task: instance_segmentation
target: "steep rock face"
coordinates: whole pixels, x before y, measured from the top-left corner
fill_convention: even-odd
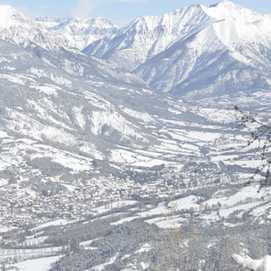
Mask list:
[[[114,37],[103,39],[92,44],[84,50],[86,53],[121,63],[125,62],[125,68],[132,70],[153,56],[163,51],[181,36],[184,36],[194,31],[197,25],[205,25],[208,19],[201,6],[197,5],[198,6],[193,6],[160,16],[151,16],[138,18],[131,22],[128,26],[121,29],[119,31]]]
[[[225,1],[208,8],[201,6],[205,13],[212,19],[208,25],[196,33],[191,33],[188,37],[182,38],[166,50],[145,62],[137,69],[137,73],[141,76],[152,86],[163,92],[172,92],[179,95],[187,94],[188,92],[200,95],[229,92],[230,91],[253,91],[266,88],[269,88],[270,80],[271,41],[270,29],[267,27],[270,23],[270,17],[265,15],[261,15],[247,9],[238,6],[229,1]]]
[[[228,47],[219,36],[221,33],[217,32],[217,26],[213,24],[199,32],[185,39],[181,39],[168,49],[141,65],[136,71],[144,79],[153,87],[164,92],[170,92],[180,95],[189,93],[193,93],[198,95],[217,94],[232,91],[253,91],[266,88],[269,88],[270,68],[270,48],[260,44],[256,45],[249,43],[233,48]],[[259,54],[260,49],[263,53]]]

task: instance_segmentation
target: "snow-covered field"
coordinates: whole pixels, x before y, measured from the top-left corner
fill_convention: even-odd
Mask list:
[[[52,266],[55,263],[62,257],[58,256],[55,256],[57,257],[40,258],[42,259],[29,260],[22,262],[19,263],[15,265],[18,271],[48,271]]]

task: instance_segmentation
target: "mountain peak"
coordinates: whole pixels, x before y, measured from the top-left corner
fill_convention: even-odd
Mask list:
[[[1,15],[4,14],[13,16],[11,15],[13,15],[17,13],[18,13],[17,8],[16,10],[13,6],[9,5],[0,5],[0,11]]]
[[[264,16],[254,11],[239,5],[229,0],[225,0],[216,4],[208,6],[203,6],[203,8],[206,14],[212,18],[218,20],[231,19],[245,22],[249,22],[249,23],[260,20]]]
[[[26,16],[11,5],[0,5],[0,27],[4,28],[15,24],[19,21],[26,20]]]
[[[228,0],[223,0],[217,3],[212,5],[210,5],[210,7],[223,6],[232,6],[230,7],[240,6],[232,1]]]
[[[47,29],[50,33],[59,35],[65,38],[68,47],[75,48],[81,50],[88,46],[90,44],[105,37],[110,36],[117,31],[118,27],[112,22],[108,19],[100,17],[86,18],[75,17],[59,18],[43,18],[41,17],[36,19],[37,23]]]

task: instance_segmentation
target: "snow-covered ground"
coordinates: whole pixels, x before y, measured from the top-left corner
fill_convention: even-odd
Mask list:
[[[244,108],[264,121],[270,119],[270,43],[270,17],[252,12],[228,1],[208,7],[197,5],[159,16],[136,18],[131,25],[118,29],[110,22],[101,18],[92,20],[71,19],[67,20],[42,18],[34,20],[8,6],[0,6],[0,38],[10,42],[0,41],[0,152],[0,241],[11,247],[0,249],[0,258],[29,259],[16,265],[19,271],[45,271],[62,256],[33,259],[39,257],[62,254],[63,244],[67,245],[73,236],[77,237],[82,248],[95,253],[103,239],[110,237],[110,245],[123,245],[118,234],[138,234],[139,243],[131,242],[135,247],[127,252],[125,266],[129,269],[129,264],[140,270],[149,270],[149,262],[143,258],[154,250],[152,234],[177,230],[195,221],[205,229],[215,224],[225,228],[234,228],[247,223],[253,225],[265,225],[271,218],[271,194],[267,188],[259,190],[258,177],[248,185],[257,167],[263,165],[257,145],[247,145],[251,132],[240,126],[238,120],[240,116],[233,110],[234,104]],[[104,257],[95,263],[94,270],[108,269],[126,255],[115,254],[116,250],[112,255]],[[132,73],[120,69],[123,62],[129,68],[138,68]],[[77,50],[98,39],[82,53]],[[132,257],[142,257],[137,266]],[[176,96],[168,96],[164,92],[173,92]],[[70,50],[56,50],[60,46]],[[94,236],[104,231],[104,236]],[[198,94],[196,100],[192,94]]]
[[[57,257],[40,258],[42,259],[29,260],[16,264],[15,266],[18,270],[19,271],[48,271],[52,266],[55,263],[62,257],[60,256],[55,256]]]

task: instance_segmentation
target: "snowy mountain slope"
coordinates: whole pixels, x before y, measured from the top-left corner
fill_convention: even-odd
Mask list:
[[[114,172],[112,165],[126,163],[127,159],[133,162],[150,160],[150,163],[155,163],[155,159],[144,153],[143,149],[156,143],[155,134],[152,134],[151,124],[156,121],[156,117],[150,117],[158,112],[167,116],[167,109],[163,109],[162,103],[157,99],[155,103],[159,108],[148,109],[155,96],[147,89],[141,80],[130,74],[125,74],[98,60],[87,59],[84,55],[74,54],[64,50],[55,52],[47,51],[41,48],[30,48],[23,49],[2,41],[1,46],[1,67],[0,84],[2,89],[0,102],[1,112],[1,144],[3,148],[1,154],[1,174],[8,171],[11,166],[19,169],[11,173],[15,179],[20,175],[29,180],[36,174],[42,179],[46,179],[51,182],[56,174],[72,176],[77,174],[80,180],[84,180],[83,174],[108,174]],[[97,159],[104,170],[96,171],[91,164]],[[111,163],[107,170],[103,167]],[[131,153],[130,158],[124,153]],[[162,163],[158,158],[156,163]],[[135,150],[142,153],[136,154]],[[41,184],[36,184],[38,188]]]
[[[246,146],[247,131],[241,132],[235,125],[234,111],[228,106],[234,103],[247,105],[249,101],[244,99],[238,102],[237,96],[232,98],[225,96],[226,104],[208,101],[208,104],[190,104],[157,94],[148,89],[140,79],[130,74],[126,74],[96,59],[89,59],[82,55],[76,54],[63,50],[55,52],[47,51],[41,48],[21,48],[3,41],[1,45],[0,84],[1,90],[0,99],[1,151],[0,175],[5,183],[15,179],[26,182],[38,195],[43,188],[43,181],[63,189],[64,184],[76,186],[92,176],[107,176],[111,174],[141,182],[156,182],[160,172],[164,167],[174,169],[172,174],[183,174],[184,181],[176,186],[190,185],[190,174],[197,168],[210,168],[205,173],[199,172],[197,186],[201,186],[203,181],[211,185],[220,174],[230,179],[241,181],[254,171],[258,164],[249,162],[256,157],[252,154],[248,156],[240,152],[241,145]],[[251,108],[255,107],[262,96],[261,106],[266,106],[270,98],[264,97],[264,93],[258,92],[259,96],[251,97]],[[99,181],[92,181],[99,186]],[[57,177],[58,184],[54,184]]]
[[[138,74],[148,82],[152,86],[162,91],[175,93],[180,95],[193,92],[198,95],[202,95],[218,93],[221,94],[226,91],[252,91],[260,89],[270,89],[270,83],[271,38],[269,26],[271,22],[270,17],[258,14],[235,5],[231,2],[227,1],[203,10],[209,15],[218,20],[211,23],[202,30],[185,38],[178,41],[165,51],[147,61],[137,69]]]
[[[84,50],[87,54],[94,55],[98,57],[115,61],[118,63],[125,63],[125,68],[131,70],[135,69],[138,65],[144,62],[149,58],[159,53],[164,50],[178,38],[194,31],[196,25],[204,25],[208,21],[208,17],[202,10],[201,6],[192,6],[187,8],[178,10],[174,12],[166,14],[160,17],[156,16],[140,17],[131,22],[128,26],[121,29],[119,31],[114,37],[103,39],[92,44]]]
[[[32,43],[48,49],[53,49],[58,48],[65,45],[65,41],[61,35],[53,35],[49,33],[46,29],[42,27],[33,20],[11,6],[7,5],[0,5],[0,38],[5,40],[14,42],[14,43],[26,46]]]
[[[82,50],[88,46],[89,44],[108,36],[112,36],[113,34],[117,32],[118,27],[108,20],[107,19],[99,18],[84,19],[78,18],[57,19],[43,18],[41,17],[36,19],[36,20],[40,25],[45,27],[48,31],[57,35],[62,35],[68,43],[68,47],[74,48]]]
[[[110,60],[119,64],[125,63],[125,68],[132,70],[136,68],[135,72],[140,76],[152,87],[163,92],[170,92],[180,95],[190,92],[205,94],[216,92],[261,89],[270,88],[270,67],[271,33],[270,28],[271,16],[260,14],[235,4],[230,1],[223,1],[209,7],[201,5],[193,6],[159,17],[145,17],[137,19],[126,28],[120,30],[114,38],[108,38],[92,44],[85,50],[86,53]]]
[[[71,18],[63,19],[57,19],[41,18],[33,19],[25,15],[13,7],[8,5],[0,5],[0,38],[21,45],[26,46],[32,43],[47,49],[58,49],[64,47],[64,48],[75,49],[79,51],[86,47],[90,43],[107,36],[113,35],[118,28],[108,20],[100,18],[88,19]]]
[[[87,128],[90,132],[94,130],[97,136],[114,136],[116,142],[128,140],[130,136],[134,138],[136,143],[136,137],[143,141],[143,138],[137,130],[138,128],[119,113],[114,100],[110,102],[100,94],[91,93],[95,88],[94,93],[98,89],[105,89],[114,84],[118,87],[120,75],[115,72],[108,66],[96,60],[87,60],[83,55],[73,54],[63,50],[56,53],[48,52],[40,48],[28,48],[20,53],[22,54],[18,61],[14,55],[20,54],[18,48],[11,49],[2,43],[2,52],[9,51],[3,58],[2,71],[0,78],[3,84],[7,80],[6,88],[2,91],[2,104],[5,108],[5,111],[12,120],[14,115],[14,122],[7,122],[8,127],[13,130],[18,124],[21,135],[29,135],[32,139],[39,140],[50,140],[58,142],[62,138],[61,133],[66,134],[67,143],[71,144],[70,138],[75,143],[81,141],[73,135],[75,130],[83,135]],[[134,84],[143,87],[144,85],[140,80],[131,75],[131,77],[122,75],[124,79],[122,85]],[[123,123],[112,120],[104,119],[97,119],[97,123],[95,116],[105,114],[113,117],[112,113],[115,113],[117,118],[123,118]],[[52,138],[47,138],[46,131],[51,124],[51,129]],[[18,111],[11,102],[20,103],[22,108]],[[17,124],[16,116],[21,116],[22,120]],[[11,91],[15,93],[12,100],[10,96]],[[86,82],[79,83],[83,77]],[[114,91],[113,85],[109,91]],[[84,112],[90,115],[84,117]],[[65,146],[65,138],[63,138],[63,143]],[[75,112],[68,112],[72,109]],[[92,107],[93,113],[90,114]],[[61,128],[58,132],[57,128]]]
[[[3,41],[1,45],[0,84],[2,90],[0,102],[1,114],[1,144],[5,146],[1,161],[1,168],[4,173],[10,166],[11,161],[13,166],[26,170],[26,179],[31,177],[38,168],[40,178],[50,178],[63,172],[67,175],[81,174],[84,180],[84,172],[101,175],[116,172],[113,167],[128,169],[127,175],[131,169],[135,170],[135,179],[155,178],[156,174],[148,173],[148,168],[159,166],[168,165],[172,167],[181,168],[191,161],[201,164],[210,161],[205,152],[213,152],[212,159],[216,156],[222,157],[224,150],[217,152],[216,145],[213,149],[211,143],[223,138],[224,134],[228,135],[229,142],[233,142],[238,129],[231,126],[231,122],[235,122],[234,118],[225,123],[225,112],[217,113],[220,120],[214,123],[211,116],[222,106],[206,107],[208,114],[200,112],[199,105],[191,105],[165,97],[159,95],[146,88],[144,82],[135,76],[118,70],[114,67],[96,59],[88,59],[82,54],[76,54],[63,50],[53,52],[38,48],[28,47],[24,49]],[[92,165],[96,159],[105,171],[96,171]],[[214,160],[211,167],[218,168]],[[231,115],[233,113],[225,107],[226,112]],[[228,104],[234,104],[229,97]],[[147,173],[141,172],[143,168],[147,169]],[[229,162],[229,168],[235,164]],[[249,172],[254,169],[243,169]],[[242,154],[239,159],[244,160]],[[238,161],[239,154],[235,156]],[[242,138],[245,145],[246,140]]]
[[[199,95],[214,94],[222,94],[226,91],[253,91],[270,87],[270,47],[263,47],[262,44],[256,45],[249,44],[236,48],[230,48],[220,39],[216,29],[216,25],[212,25],[198,33],[183,40],[177,42],[168,49],[143,64],[137,69],[137,73],[152,86],[160,91],[169,92],[180,95],[195,92],[193,93]],[[259,53],[261,47],[262,53]]]
[[[258,148],[261,142],[247,146],[252,132],[240,126],[240,116],[234,109],[234,104],[251,113],[264,122],[270,121],[271,97],[269,89],[270,59],[269,34],[260,25],[268,24],[269,18],[225,1],[212,7],[194,6],[158,18],[152,17],[138,19],[126,28],[127,35],[119,36],[123,29],[116,34],[115,45],[107,56],[113,63],[62,48],[54,50],[44,42],[39,46],[31,40],[14,42],[14,36],[7,40],[0,40],[0,261],[14,259],[18,268],[49,265],[59,259],[57,269],[76,271],[93,269],[102,270],[158,270],[156,259],[166,260],[166,265],[159,270],[173,270],[186,262],[191,243],[193,257],[198,259],[199,267],[203,262],[211,263],[205,270],[213,270],[221,257],[213,252],[220,251],[224,241],[228,244],[233,241],[234,246],[226,246],[225,251],[233,247],[227,262],[233,253],[242,254],[239,244],[247,249],[268,246],[270,233],[271,209],[271,195],[269,187],[259,190],[260,175],[251,180],[257,169],[263,162]],[[61,20],[39,19],[38,28],[48,33],[67,31],[67,37],[71,37],[73,25],[80,32],[81,22],[74,20],[65,21],[67,25]],[[138,66],[135,73],[125,72],[119,63],[131,57],[131,66]],[[76,252],[62,253],[74,241]],[[160,92],[188,95],[181,99]],[[88,22],[81,30],[89,37]],[[227,266],[229,270],[237,271],[234,266]],[[107,23],[102,21],[101,28]],[[103,44],[104,40],[95,43]]]

